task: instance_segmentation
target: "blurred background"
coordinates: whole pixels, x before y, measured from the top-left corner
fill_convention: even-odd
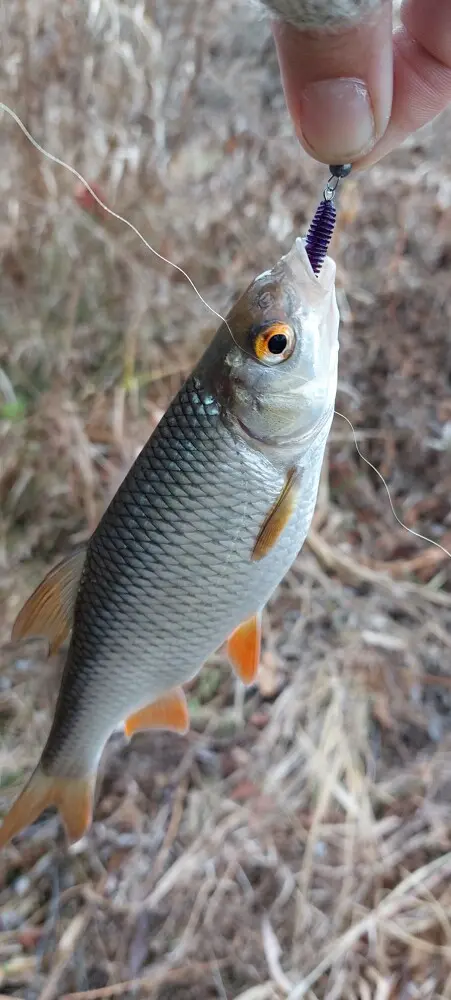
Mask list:
[[[438,860],[451,848],[451,578],[449,558],[437,548],[410,535],[396,523],[381,479],[358,457],[349,424],[335,417],[315,520],[303,551],[266,612],[262,668],[239,714],[232,672],[219,654],[188,692],[193,727],[187,737],[141,733],[127,748],[118,734],[102,758],[94,826],[77,851],[68,852],[57,816],[47,813],[0,857],[0,995],[31,1000],[126,998],[220,1000],[409,1000],[451,998],[451,862]],[[14,650],[8,641],[15,614],[47,568],[94,528],[112,493],[215,330],[215,321],[180,274],[154,258],[126,226],[98,211],[71,174],[37,153],[11,119],[2,113],[0,177],[0,588],[0,812],[4,812],[34,765],[46,737],[63,660],[47,662],[38,643]],[[96,184],[105,202],[134,223],[153,246],[186,269],[212,307],[224,313],[253,276],[274,263],[307,228],[328,174],[299,150],[285,107],[274,49],[267,25],[244,0],[94,1],[78,6],[71,0],[12,0],[1,9],[0,94],[41,144]],[[334,245],[342,331],[337,409],[353,422],[360,450],[385,476],[397,514],[412,528],[451,549],[451,367],[450,314],[451,216],[450,115],[446,114],[381,164],[342,183]]]

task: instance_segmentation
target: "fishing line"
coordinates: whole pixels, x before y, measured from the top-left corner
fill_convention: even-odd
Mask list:
[[[355,448],[359,456],[376,474],[382,483],[386,491],[392,513],[395,519],[402,528],[410,534],[438,548],[447,556],[451,559],[451,552],[441,544],[406,525],[397,514],[393,503],[388,485],[384,477],[374,464],[362,454],[358,444],[356,432],[351,421],[346,415],[335,409],[333,412],[347,422],[351,429],[353,436]]]
[[[202,303],[211,313],[227,326],[232,338],[236,342],[227,320],[207,302],[187,272],[179,265],[167,258],[153,247],[149,243],[132,222],[110,208],[105,204],[77,169],[62,159],[43,148],[37,140],[33,137],[15,111],[3,102],[0,101],[0,109],[7,113],[16,123],[30,142],[45,158],[69,171],[87,190],[101,208],[111,216],[128,227],[141,241],[150,252],[163,262],[169,265],[176,270],[187,280]]]
[[[73,166],[47,150],[34,138],[15,111],[0,100],[0,109],[10,116],[19,127],[32,146],[49,161],[67,170],[83,185],[102,210],[129,228],[153,255],[180,273],[188,282],[201,302],[213,315],[225,324],[234,342],[236,341],[227,319],[211,306],[203,296],[189,275],[181,266],[167,258],[153,247],[132,222],[113,210],[103,202],[80,172]],[[410,534],[438,548],[451,559],[451,552],[438,542],[407,526],[400,518],[395,509],[388,486],[382,474],[362,453],[359,447],[355,429],[348,417],[334,409],[336,414],[347,422],[351,429],[356,450],[360,458],[371,468],[381,481],[386,491],[393,516],[399,525]],[[319,261],[323,255],[325,240],[329,241],[330,235],[329,230],[324,228],[324,218],[329,206],[332,202],[336,189],[335,179],[346,176],[346,173],[334,173],[334,182],[328,181],[320,208],[324,214],[320,217],[316,216],[309,232],[314,241],[314,249],[316,246]],[[338,171],[347,169],[342,166],[332,169]]]

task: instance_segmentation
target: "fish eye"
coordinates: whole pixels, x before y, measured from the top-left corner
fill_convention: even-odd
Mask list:
[[[294,332],[288,324],[282,323],[275,323],[256,334],[254,342],[254,349],[257,359],[262,362],[268,364],[276,364],[287,359],[292,354],[295,343],[295,337]]]

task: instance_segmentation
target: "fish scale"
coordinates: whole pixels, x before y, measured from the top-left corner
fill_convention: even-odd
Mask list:
[[[253,582],[260,577],[263,603],[274,588],[281,572],[280,564],[291,562],[292,533],[296,531],[296,519],[268,565],[243,561],[243,550],[250,554],[259,527],[268,509],[268,487],[272,478],[271,501],[281,488],[281,473],[267,462],[259,466],[247,459],[247,446],[223,423],[218,405],[207,395],[207,403],[196,380],[189,379],[123,483],[89,543],[85,572],[77,603],[77,614],[84,620],[83,632],[74,632],[69,651],[66,684],[57,711],[52,737],[59,761],[64,750],[81,765],[90,749],[81,726],[76,734],[68,735],[66,721],[70,710],[85,715],[87,722],[98,696],[98,676],[107,677],[108,699],[102,723],[107,736],[128,712],[195,673],[211,651],[219,646],[255,605]],[[187,440],[193,444],[196,461],[190,465],[188,477],[178,461]],[[129,662],[132,666],[137,702],[132,702],[124,682]],[[246,525],[227,521],[227,510],[246,513]],[[46,751],[42,764],[51,765],[56,753]],[[202,614],[208,598],[209,615]],[[126,560],[121,542],[126,539]],[[102,556],[108,548],[108,562]]]
[[[13,630],[14,638],[46,633],[54,650],[72,632],[52,726],[37,768],[0,829],[0,845],[51,803],[61,811],[70,839],[78,839],[90,823],[95,776],[100,756],[111,733],[122,724],[129,735],[144,725],[186,730],[187,710],[181,686],[194,677],[211,654],[227,641],[230,661],[245,683],[251,683],[259,666],[261,612],[303,545],[313,514],[326,442],[333,415],[337,376],[338,327],[333,262],[326,258],[320,278],[313,273],[303,243],[298,241],[290,253],[252,283],[234,307],[143,448],[100,520],[84,551],[76,552],[51,572],[21,610]]]

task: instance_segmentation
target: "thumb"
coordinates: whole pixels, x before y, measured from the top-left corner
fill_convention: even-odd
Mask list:
[[[287,105],[300,141],[310,155],[328,164],[352,162],[368,152],[385,131],[391,114],[393,79],[392,8],[390,0],[383,0],[361,19],[345,22],[341,20],[336,27],[316,27],[303,30],[281,20],[272,23]],[[297,23],[302,23],[301,14]],[[267,5],[274,8],[270,0]]]

